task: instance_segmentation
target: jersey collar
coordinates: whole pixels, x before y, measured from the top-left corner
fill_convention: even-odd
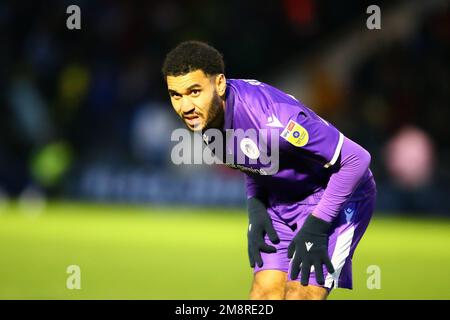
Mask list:
[[[233,127],[233,116],[234,110],[235,94],[234,89],[227,80],[227,85],[225,99],[225,109],[224,124],[223,128],[224,132],[227,129],[232,129]]]

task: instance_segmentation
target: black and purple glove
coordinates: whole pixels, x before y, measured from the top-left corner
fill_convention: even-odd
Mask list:
[[[334,273],[335,271],[328,254],[328,232],[332,224],[313,216],[312,214],[307,217],[305,222],[288,247],[288,256],[291,260],[291,280],[295,280],[298,276],[301,268],[301,283],[304,287],[308,285],[310,276],[311,266],[314,266],[316,277],[318,284],[323,285],[324,283],[323,268],[324,263],[329,273]]]
[[[251,268],[255,267],[255,261],[259,268],[263,266],[262,258],[260,252],[271,253],[276,252],[276,248],[265,243],[265,235],[267,234],[273,244],[278,244],[280,241],[278,236],[274,228],[270,217],[263,202],[257,198],[254,197],[247,200],[249,217],[248,238],[248,252]]]

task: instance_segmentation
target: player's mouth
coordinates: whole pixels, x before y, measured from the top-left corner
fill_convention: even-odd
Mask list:
[[[187,124],[191,127],[193,128],[197,127],[200,123],[201,118],[197,115],[191,115],[187,116],[184,116],[184,119]]]

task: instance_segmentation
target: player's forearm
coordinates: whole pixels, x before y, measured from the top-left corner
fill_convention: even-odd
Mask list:
[[[266,207],[263,201],[260,199],[256,197],[252,197],[248,199],[247,200],[247,209],[250,216],[252,213],[261,212],[266,212]]]
[[[262,200],[265,200],[266,198],[265,192],[261,188],[253,178],[247,174],[245,174],[246,190],[247,199],[249,199],[255,197]]]
[[[345,138],[341,151],[340,164],[339,170],[331,176],[323,196],[313,213],[315,216],[324,220],[330,222],[337,216],[345,202],[349,199],[351,195],[356,188],[367,171],[369,167],[371,159],[370,154],[363,148],[348,138]]]

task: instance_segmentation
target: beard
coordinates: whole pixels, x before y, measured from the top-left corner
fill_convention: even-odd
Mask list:
[[[203,128],[199,129],[202,131],[206,131],[206,130],[211,128],[222,129],[224,118],[223,100],[222,99],[217,93],[217,91],[214,91],[213,96],[206,115]]]

